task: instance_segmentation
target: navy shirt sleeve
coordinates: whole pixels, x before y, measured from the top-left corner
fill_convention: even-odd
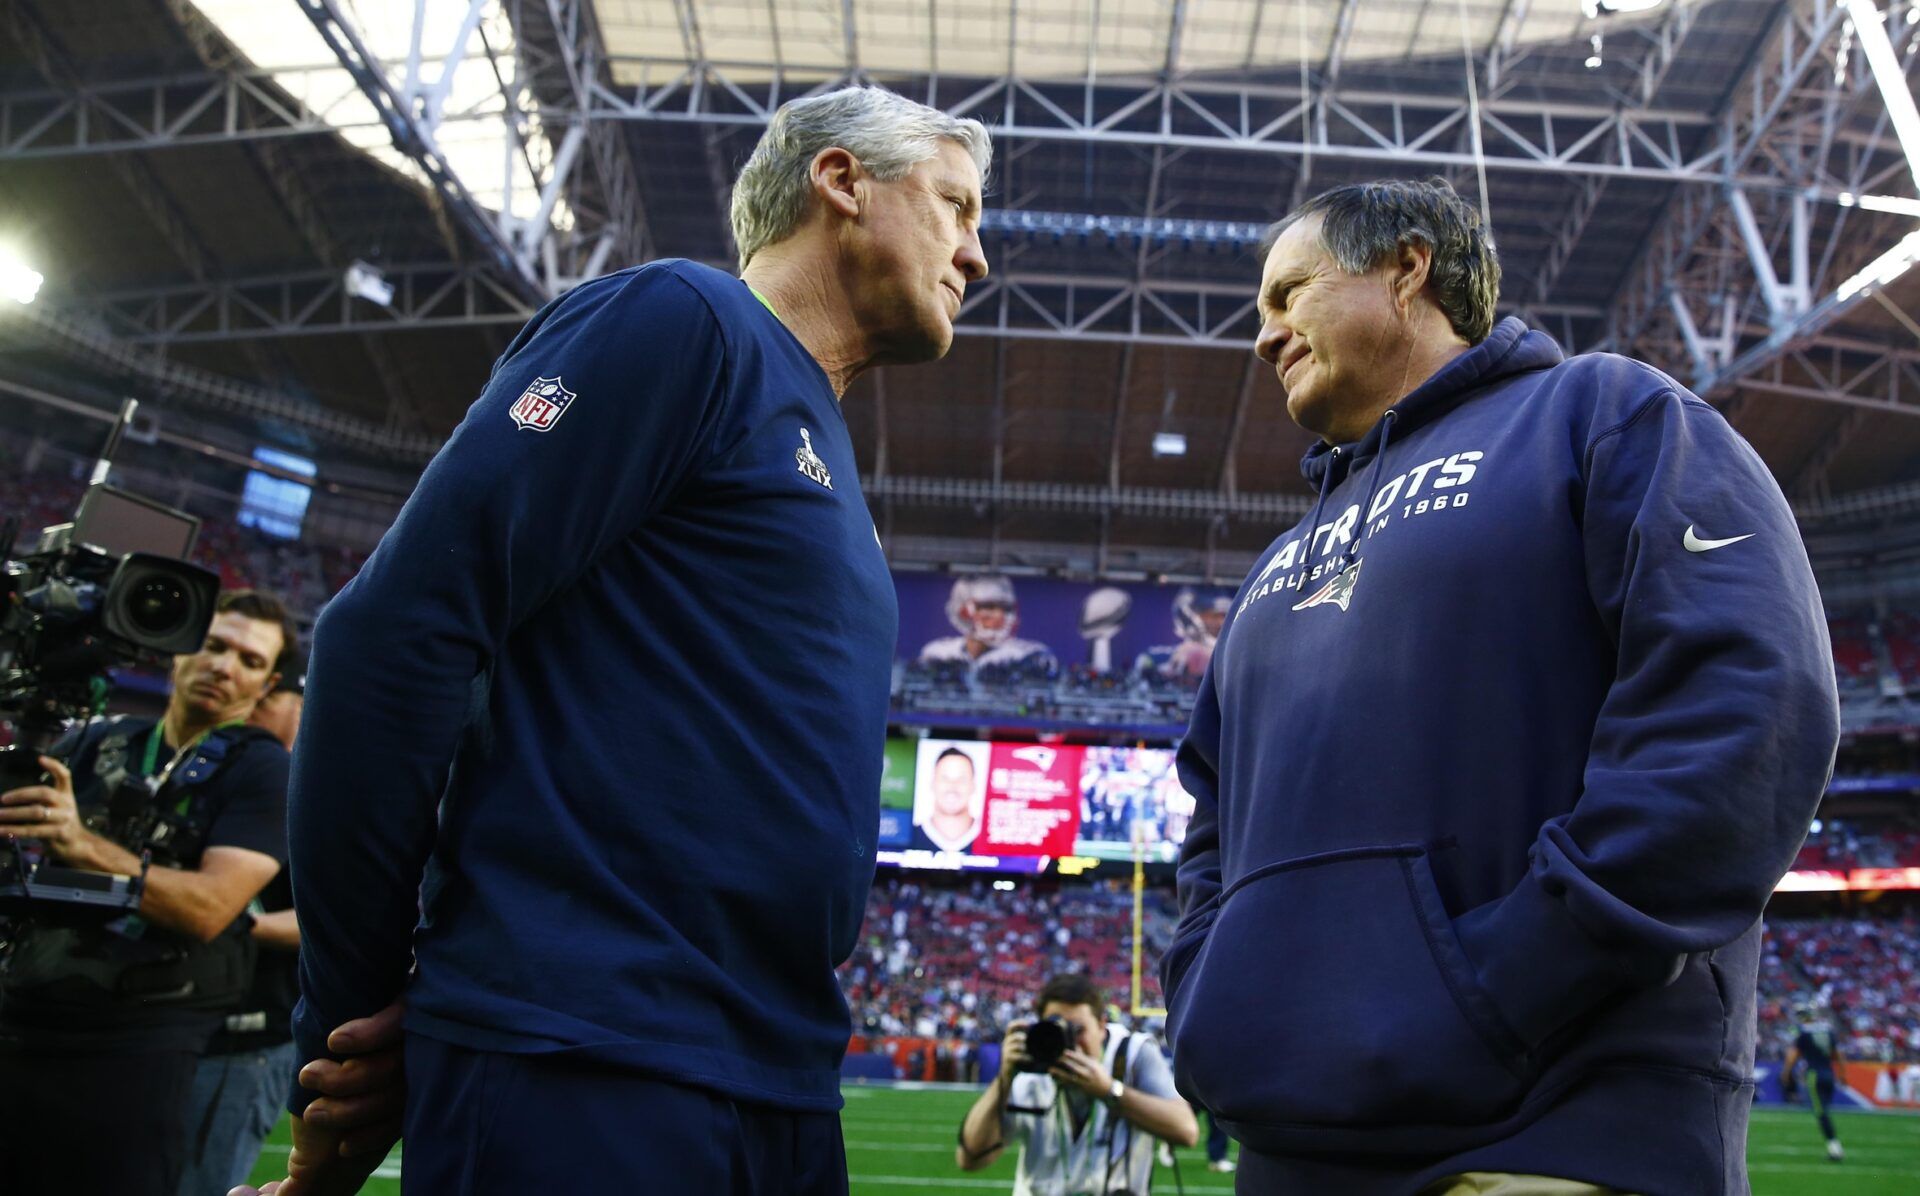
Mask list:
[[[717,321],[703,298],[669,266],[656,264],[586,284],[546,307],[520,334],[361,572],[325,610],[315,630],[303,727],[294,762],[290,815],[292,883],[302,931],[302,1000],[293,1020],[301,1061],[321,1057],[330,1028],[384,1007],[400,994],[409,969],[420,882],[434,836],[436,807],[472,705],[485,690],[484,672],[514,629],[664,505],[702,460],[724,401],[726,358]],[[548,404],[515,405],[532,389]],[[295,1087],[294,1109],[309,1099]]]
[[[1713,409],[1691,395],[1668,390],[1654,396],[1587,445],[1582,529],[1588,581],[1596,612],[1616,645],[1615,675],[1592,732],[1582,794],[1572,812],[1545,823],[1531,849],[1529,870],[1514,892],[1462,915],[1457,929],[1484,986],[1513,1029],[1530,1045],[1621,989],[1670,982],[1690,954],[1725,945],[1752,925],[1800,846],[1831,771],[1838,735],[1837,693],[1820,597],[1791,510],[1762,461]]]

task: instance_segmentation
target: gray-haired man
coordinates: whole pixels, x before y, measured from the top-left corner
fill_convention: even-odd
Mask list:
[[[1596,1196],[1608,1192],[1744,1194],[1760,910],[1796,852],[1826,782],[1838,733],[1834,677],[1819,596],[1789,508],[1763,463],[1714,410],[1662,373],[1618,355],[1572,357],[1516,319],[1494,323],[1499,267],[1476,213],[1443,182],[1345,186],[1309,202],[1278,230],[1261,279],[1259,355],[1276,367],[1293,420],[1319,437],[1302,466],[1319,493],[1313,515],[1273,543],[1245,582],[1217,643],[1178,761],[1196,807],[1177,868],[1183,918],[1163,964],[1177,1080],[1242,1142],[1238,1191],[1387,1196]]]
[[[327,1059],[326,1030],[405,998],[407,1187],[442,1194],[625,1190],[837,1196],[847,1188],[837,1071],[850,1029],[832,970],[853,948],[874,866],[879,761],[897,616],[891,580],[863,499],[839,395],[869,365],[936,360],[948,350],[965,287],[988,271],[976,231],[989,149],[984,129],[878,90],[845,90],[787,105],[741,173],[732,207],[743,277],[669,260],[595,280],[548,306],[523,330],[367,565],[317,625],[292,800],[291,852],[303,942],[301,1007],[294,1020],[308,1089],[345,1100],[310,1105],[303,1089],[288,1193],[350,1190],[381,1150],[350,1167],[331,1153],[341,1130],[392,1110],[392,1051],[342,1065]]]

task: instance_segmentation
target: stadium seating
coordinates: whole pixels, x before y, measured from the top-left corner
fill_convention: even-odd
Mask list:
[[[1011,892],[997,891],[981,878],[962,886],[941,886],[893,877],[879,880],[870,895],[861,943],[839,974],[859,1035],[997,1042],[1007,1027],[1031,1015],[1031,997],[1049,975],[1071,971],[1087,973],[1120,1007],[1127,1007],[1131,992],[1132,890],[1112,883],[1077,885],[1047,892],[1025,887]],[[1158,962],[1177,918],[1170,893],[1149,889],[1144,906],[1142,1006],[1159,1008]]]
[[[1759,1055],[1764,1060],[1779,1061],[1793,1036],[1792,1008],[1798,1003],[1807,1002],[1828,1007],[1845,1057],[1858,1062],[1920,1062],[1920,917],[1909,911],[1901,915],[1802,920],[1768,919],[1759,987]]]
[[[1920,829],[1886,820],[1869,823],[1825,818],[1809,836],[1792,866],[1797,870],[1849,870],[1857,868],[1920,867]]]

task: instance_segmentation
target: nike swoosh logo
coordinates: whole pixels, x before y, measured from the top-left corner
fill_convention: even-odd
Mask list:
[[[1703,540],[1696,536],[1693,524],[1689,525],[1683,536],[1683,545],[1688,552],[1699,553],[1709,551],[1731,545],[1752,537],[1754,533],[1722,539]]]

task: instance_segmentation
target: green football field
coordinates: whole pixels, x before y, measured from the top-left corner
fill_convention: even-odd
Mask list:
[[[985,1172],[961,1173],[952,1166],[957,1123],[972,1100],[970,1092],[847,1086],[843,1122],[853,1196],[922,1196],[931,1191],[1010,1192],[1013,1170],[1011,1154]],[[1824,1158],[1824,1144],[1808,1111],[1755,1111],[1749,1153],[1754,1196],[1911,1196],[1920,1191],[1920,1117],[1892,1114],[1836,1113],[1836,1123],[1847,1151],[1846,1162],[1835,1166]],[[1208,1171],[1202,1150],[1178,1151],[1184,1191],[1201,1196],[1229,1196],[1233,1176]],[[284,1122],[274,1135],[253,1176],[256,1183],[276,1176],[287,1152]],[[395,1196],[399,1191],[400,1151],[396,1150],[364,1190],[370,1196]],[[1171,1171],[1163,1167],[1155,1174],[1154,1191],[1165,1194],[1177,1191]]]

